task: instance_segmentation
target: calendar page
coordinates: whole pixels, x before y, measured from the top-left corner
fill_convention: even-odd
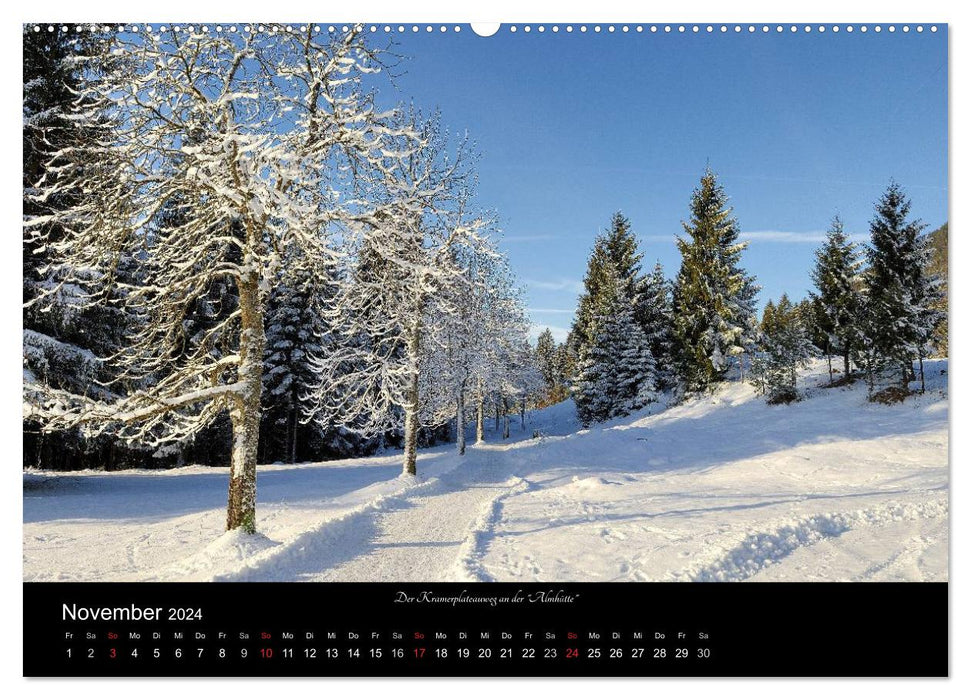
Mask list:
[[[23,552],[24,676],[948,676],[949,538],[948,165],[948,28],[946,24],[226,23],[23,24]]]

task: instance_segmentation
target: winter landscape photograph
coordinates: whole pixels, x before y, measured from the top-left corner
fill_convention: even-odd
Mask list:
[[[23,25],[23,581],[831,582],[948,580],[949,474],[947,31],[943,26],[824,28],[730,25],[690,29],[645,25],[503,25],[493,37],[477,36],[468,25]]]

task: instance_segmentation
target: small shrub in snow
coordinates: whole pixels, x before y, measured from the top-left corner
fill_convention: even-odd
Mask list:
[[[889,405],[902,402],[914,393],[908,388],[900,386],[891,386],[874,393],[869,397],[871,402]]]

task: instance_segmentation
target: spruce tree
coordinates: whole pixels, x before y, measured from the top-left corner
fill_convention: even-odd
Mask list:
[[[938,302],[934,307],[939,314],[939,320],[932,338],[933,352],[939,357],[947,357],[949,351],[948,342],[948,222],[928,235],[928,244],[931,249],[930,260],[926,269],[927,276],[935,277],[940,281]]]
[[[578,353],[593,342],[594,317],[602,310],[603,296],[614,292],[605,288],[614,282],[608,278],[616,275],[620,285],[619,293],[633,305],[641,283],[641,264],[642,256],[637,249],[637,242],[628,219],[618,212],[612,217],[609,229],[597,237],[589,259],[584,282],[584,291],[579,300],[577,312],[572,331],[573,340]]]
[[[535,351],[536,363],[544,383],[544,391],[545,395],[542,400],[542,405],[549,405],[562,400],[562,385],[563,387],[561,360],[558,349],[550,329],[546,328],[538,337]]]
[[[679,374],[686,389],[690,391],[703,391],[724,378],[731,365],[731,358],[736,357],[741,370],[744,354],[752,352],[756,339],[755,296],[758,290],[753,278],[740,265],[741,255],[748,243],[738,241],[739,227],[728,204],[728,198],[712,171],[707,169],[691,199],[691,218],[683,224],[685,237],[679,237],[677,243],[683,258],[673,293],[673,324]]]
[[[321,294],[322,280],[315,279],[304,271],[284,265],[278,281],[271,291],[265,316],[266,340],[264,363],[260,444],[261,460],[267,462],[282,460],[292,464],[302,457],[319,457],[321,448],[318,425],[308,422],[310,407],[307,397],[317,380],[310,360],[322,353],[321,346],[327,330],[319,311],[320,305],[315,293]]]
[[[819,352],[811,342],[799,306],[793,304],[784,293],[777,304],[768,303],[763,317],[758,359],[754,362],[750,381],[762,392],[766,394],[768,403],[788,403],[798,399],[797,385],[798,369],[807,365],[809,360]]]
[[[903,386],[914,378],[913,360],[924,356],[926,345],[933,330],[932,306],[936,301],[934,284],[927,279],[925,271],[930,252],[925,239],[920,235],[925,225],[918,220],[908,221],[911,203],[898,183],[892,181],[876,205],[875,215],[870,224],[871,246],[868,251],[869,267],[866,274],[868,292],[867,311],[873,348],[883,359],[899,367]]]
[[[585,425],[625,415],[654,400],[655,382],[655,364],[648,348],[648,340],[634,317],[633,310],[623,292],[624,284],[619,274],[608,264],[605,268],[599,304],[593,315],[591,328],[592,342],[581,352],[577,380],[574,387],[574,396],[580,421]]]
[[[675,385],[677,377],[674,362],[674,342],[672,320],[671,283],[665,278],[661,263],[657,262],[651,273],[642,279],[637,297],[636,317],[648,340],[648,349],[656,365],[656,380],[658,390],[666,391]]]
[[[762,319],[760,323],[760,331],[764,334],[772,333],[777,324],[777,315],[775,303],[770,299],[766,304],[763,313]]]
[[[565,399],[569,393],[569,387],[576,375],[577,371],[578,357],[575,346],[571,341],[575,336],[571,332],[565,341],[558,345],[556,351],[556,361],[560,371],[563,398]]]
[[[59,214],[81,204],[93,194],[79,187],[61,186],[73,168],[97,166],[97,158],[91,154],[105,133],[99,124],[82,124],[71,118],[82,77],[78,56],[98,57],[98,61],[88,61],[86,70],[94,74],[106,57],[107,36],[87,29],[78,33],[72,24],[64,31],[33,31],[33,26],[23,25],[23,109],[22,132],[23,160],[23,216],[47,221],[41,228],[45,244],[39,244],[33,235],[24,235],[22,252],[24,399],[49,387],[79,396],[110,398],[109,384],[115,378],[102,359],[116,353],[132,322],[106,294],[93,303],[87,279],[68,283],[50,267],[56,261],[51,243],[64,239],[65,230],[56,220]],[[32,420],[23,421],[24,465],[55,469],[112,468],[123,466],[133,452],[112,437],[85,438],[79,430],[63,430],[44,435]],[[119,257],[110,273],[129,284],[127,265],[130,259]],[[39,196],[41,188],[55,188],[56,195]],[[90,278],[104,271],[90,270]]]
[[[810,274],[817,291],[812,296],[815,311],[814,318],[825,341],[821,348],[828,359],[834,352],[842,356],[845,376],[850,376],[850,356],[860,337],[860,318],[863,302],[859,281],[861,262],[855,245],[846,234],[841,219],[837,216],[833,219],[824,244],[815,253],[816,263]],[[832,369],[830,364],[830,381],[832,381]]]
[[[922,236],[918,239],[917,254],[918,273],[913,277],[911,294],[912,304],[916,311],[916,322],[917,354],[921,392],[925,391],[924,361],[934,350],[940,336],[942,322],[944,326],[943,332],[946,346],[947,294],[945,281],[933,272],[932,263],[935,252],[931,236]]]
[[[819,299],[811,295],[797,303],[795,308],[798,316],[806,331],[808,339],[818,349],[825,348],[830,339],[829,335],[823,331],[823,313]],[[829,373],[831,382],[833,371],[830,356],[827,356]]]

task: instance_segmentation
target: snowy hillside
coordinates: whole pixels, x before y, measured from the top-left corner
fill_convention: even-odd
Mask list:
[[[491,431],[461,459],[449,445],[419,452],[418,480],[400,477],[400,454],[317,464],[260,467],[258,490],[258,535],[224,534],[227,470],[195,467],[159,472],[29,472],[24,477],[24,580],[585,580],[946,580],[948,536],[948,414],[945,361],[928,362],[928,392],[893,407],[867,403],[863,384],[841,389],[811,388],[807,400],[787,406],[769,406],[746,384],[728,383],[713,395],[666,409],[657,404],[632,416],[581,431],[570,401],[531,414],[524,430],[513,420],[511,440],[503,441]],[[826,376],[821,362],[806,373],[800,386],[816,387]]]

